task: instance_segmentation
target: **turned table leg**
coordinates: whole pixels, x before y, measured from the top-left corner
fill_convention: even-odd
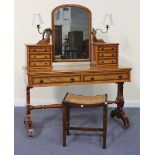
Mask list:
[[[116,100],[117,108],[111,111],[111,116],[112,118],[116,116],[117,118],[121,118],[123,122],[124,126],[125,129],[130,127],[130,124],[129,119],[127,115],[123,110],[124,103],[123,90],[123,86],[124,82],[120,82],[118,83],[117,84],[117,96]]]
[[[67,119],[66,117],[67,121],[67,135],[70,135],[70,129],[69,131],[70,125],[70,109],[71,108],[67,107]]]
[[[28,136],[31,137],[33,136],[33,130],[32,125],[31,114],[30,116],[31,112],[30,97],[30,89],[33,87],[27,87],[26,90],[26,114],[24,118],[24,123],[28,131]]]
[[[63,146],[66,146],[66,139],[67,129],[68,131],[67,126],[67,112],[68,114],[67,108],[64,102],[61,104],[63,104],[62,113],[63,122],[62,120],[63,125],[62,129],[63,127]]]

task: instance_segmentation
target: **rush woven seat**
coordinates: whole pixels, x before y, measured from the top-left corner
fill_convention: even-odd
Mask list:
[[[67,93],[64,98],[62,103],[63,107],[62,110],[63,108],[63,146],[66,146],[66,135],[68,135],[71,133],[68,131],[73,130],[92,131],[101,131],[103,136],[103,148],[106,148],[106,142],[107,124],[107,94],[94,96],[86,96],[78,95],[70,93]],[[103,128],[99,128],[79,127],[70,127],[70,108],[84,108],[87,107],[95,107],[93,108],[99,107],[103,107]]]
[[[86,105],[91,104],[101,104],[106,101],[107,95],[108,94],[93,96],[85,96],[79,95],[68,93],[67,93],[64,99],[65,102],[67,102],[75,104],[81,104],[85,105],[86,103]]]

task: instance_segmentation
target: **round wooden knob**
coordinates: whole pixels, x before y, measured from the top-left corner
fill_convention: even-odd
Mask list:
[[[41,85],[44,81],[42,80],[40,80]]]
[[[71,82],[75,81],[74,80],[74,78],[71,78]]]
[[[119,79],[122,79],[123,76],[121,75],[120,74]]]
[[[94,81],[94,77],[91,77],[91,81]]]

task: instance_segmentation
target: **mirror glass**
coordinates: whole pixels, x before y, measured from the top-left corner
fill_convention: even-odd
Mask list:
[[[54,39],[54,61],[69,61],[77,59],[89,59],[89,33],[89,15],[87,11],[82,8],[76,7],[62,7],[64,8],[59,8],[54,11],[53,19],[54,21],[54,31],[53,35]]]

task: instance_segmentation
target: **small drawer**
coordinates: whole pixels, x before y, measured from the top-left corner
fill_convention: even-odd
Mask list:
[[[51,54],[30,54],[29,58],[30,56],[30,59],[50,59],[51,58]]]
[[[62,83],[69,83],[80,82],[81,80],[81,76],[79,75],[74,75],[70,76],[56,76],[42,77],[33,77],[32,79],[32,83],[35,84],[47,84]]]
[[[118,80],[125,80],[129,78],[129,77],[128,73],[115,73],[113,74],[103,74],[93,75],[95,74],[91,75],[84,75],[84,81],[87,82],[99,81],[103,81]]]
[[[30,47],[29,46],[29,51],[32,52],[51,52],[51,47],[47,47],[37,46],[32,47],[34,46]]]
[[[117,53],[115,52],[110,52],[112,53],[108,52],[110,53],[100,52],[98,53],[98,57],[116,57],[117,55]]]
[[[117,63],[117,59],[106,59],[100,60],[99,58],[98,63],[99,65],[108,64],[116,64]]]
[[[105,46],[101,45],[99,46],[98,47],[98,51],[112,51],[112,50],[116,51],[117,50],[117,46]]]
[[[51,61],[30,61],[30,67],[43,67],[50,66],[51,65]]]

